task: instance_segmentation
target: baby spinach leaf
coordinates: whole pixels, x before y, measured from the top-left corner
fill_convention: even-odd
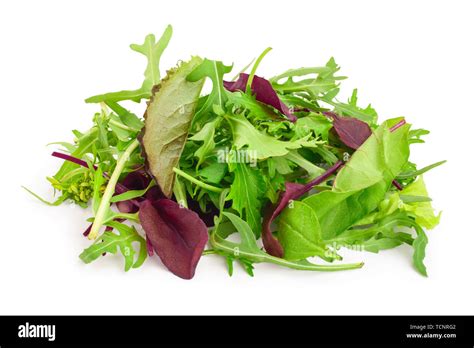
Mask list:
[[[167,197],[171,196],[173,188],[175,174],[172,169],[177,166],[186,140],[197,102],[204,80],[199,80],[195,82],[189,82],[186,78],[202,61],[199,57],[195,57],[174,70],[163,80],[159,89],[154,95],[148,106],[145,116],[145,125],[142,136],[142,142],[148,170],[153,175],[162,191]]]
[[[278,239],[283,247],[284,251],[284,258],[288,260],[300,260],[315,256],[324,256],[326,252],[326,247],[321,237],[321,231],[318,219],[312,208],[303,202],[296,201],[280,215],[278,222]]]
[[[322,174],[304,185],[290,182],[285,183],[285,191],[280,193],[280,198],[276,204],[270,204],[266,207],[263,222],[263,227],[262,240],[266,251],[270,254],[277,257],[283,257],[283,248],[279,241],[274,237],[271,231],[271,225],[273,221],[287,206],[290,202],[299,198],[306,193],[310,191],[313,187],[327,181],[342,165],[342,161],[339,161]]]

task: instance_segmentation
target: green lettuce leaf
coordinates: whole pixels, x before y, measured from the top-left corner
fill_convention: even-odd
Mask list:
[[[403,209],[411,213],[414,217],[416,222],[420,225],[428,229],[432,229],[438,225],[441,217],[441,213],[435,215],[432,205],[428,200],[424,202],[419,202],[407,203],[403,204]],[[428,193],[423,179],[423,176],[419,176],[418,179],[406,187],[401,191],[401,194],[411,196],[428,197]]]
[[[320,223],[324,239],[330,239],[341,233],[375,209],[383,199],[393,180],[408,160],[409,152],[407,133],[408,135],[409,125],[404,125],[394,132],[390,132],[390,127],[398,122],[398,119],[393,119],[383,123],[352,156],[336,177],[333,189],[309,196],[303,201],[313,208],[316,213]]]
[[[174,70],[169,72],[167,78],[161,83],[161,87],[154,95],[148,106],[145,116],[145,126],[143,130],[142,143],[146,157],[148,168],[156,180],[162,191],[169,198],[173,189],[175,174],[173,170],[178,164],[186,141],[199,96],[204,83],[204,79],[189,83],[186,78],[203,60],[198,57],[194,57],[188,62],[184,62]]]

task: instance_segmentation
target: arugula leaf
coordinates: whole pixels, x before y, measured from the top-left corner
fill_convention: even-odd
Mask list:
[[[307,171],[309,176],[309,179],[312,179],[324,173],[323,169],[315,165],[311,162],[306,159],[301,155],[299,154],[297,150],[291,150],[284,157],[285,158],[293,162],[299,166]],[[275,159],[279,158],[280,157],[275,157]]]
[[[443,164],[447,162],[445,159],[444,161],[440,161],[430,165],[422,168],[422,169],[405,172],[401,173],[396,177],[399,179],[406,179],[416,177],[425,173],[430,170]]]
[[[317,142],[315,141],[307,141],[308,137],[303,138],[293,141],[280,141],[269,135],[258,131],[243,115],[226,115],[225,118],[231,126],[234,137],[234,144],[238,150],[247,145],[247,151],[252,157],[254,154],[257,159],[265,159],[271,157],[284,156],[292,149],[297,149],[303,146],[312,147],[316,146]]]
[[[234,175],[234,179],[230,187],[230,191],[227,199],[232,201],[232,206],[249,225],[257,238],[260,237],[262,225],[261,220],[262,216],[261,212],[262,204],[266,191],[266,185],[260,170],[256,169],[251,169],[249,165],[244,163],[229,163],[229,169]]]
[[[411,130],[409,134],[409,142],[410,144],[419,143],[423,143],[425,142],[421,137],[430,133],[428,130],[422,129],[413,129],[415,130]]]
[[[425,256],[425,250],[428,243],[427,237],[423,230],[415,225],[417,232],[417,238],[414,240],[413,245],[414,250],[413,260],[415,267],[422,275],[427,276],[427,271],[423,261]]]
[[[189,137],[189,140],[196,141],[202,141],[203,143],[195,152],[195,156],[198,157],[198,162],[196,166],[196,171],[199,167],[212,152],[215,148],[215,143],[214,139],[216,128],[222,120],[221,118],[216,118],[212,121],[206,123],[202,129],[191,137]]]
[[[97,137],[98,130],[97,127],[92,127],[89,131],[81,135],[77,138],[76,143],[76,147],[74,151],[70,152],[71,156],[78,158],[83,158],[93,147],[98,140]],[[58,171],[54,176],[54,179],[61,181],[65,175],[78,167],[78,165],[72,162],[66,161],[62,165]]]
[[[146,160],[147,167],[156,180],[165,196],[170,197],[173,189],[174,179],[175,174],[172,169],[177,166],[194,116],[198,98],[204,83],[204,79],[189,83],[186,78],[202,61],[200,57],[194,57],[189,62],[183,63],[177,68],[169,73],[166,79],[161,83],[161,87],[154,95],[147,108],[145,116],[145,126],[143,130],[142,143]]]
[[[294,130],[297,137],[300,138],[304,137],[311,133],[316,137],[319,137],[327,141],[328,139],[328,134],[333,125],[325,116],[318,114],[309,114],[308,116],[299,118],[296,123]]]
[[[194,69],[187,77],[187,81],[194,82],[202,80],[207,76],[211,79],[213,86],[211,93],[206,98],[204,103],[196,112],[196,114],[193,120],[193,126],[202,122],[206,123],[207,120],[203,119],[203,117],[213,111],[214,106],[224,107],[227,97],[223,84],[223,76],[232,70],[232,66],[226,66],[220,61],[205,59],[202,63],[194,68]]]
[[[377,121],[377,113],[370,104],[365,108],[363,109],[357,106],[357,89],[354,89],[351,97],[348,103],[344,103],[334,100],[335,95],[338,94],[339,90],[340,89],[336,88],[335,89],[321,97],[319,99],[324,102],[335,107],[336,113],[347,116],[350,116],[361,120],[371,125],[375,125]]]
[[[149,99],[151,95],[153,86],[158,85],[160,81],[159,61],[170,40],[172,35],[172,27],[169,25],[165,30],[158,42],[155,42],[155,36],[152,34],[147,35],[143,44],[142,45],[134,44],[130,45],[131,49],[146,56],[148,63],[144,74],[145,78],[140,88],[135,90],[127,90],[97,95],[86,99],[86,103],[93,103],[106,102],[110,103],[125,100],[131,100],[139,103],[143,99]]]
[[[227,100],[226,106],[228,109],[232,109],[232,113],[242,113],[241,109],[248,111],[249,117],[253,117],[257,120],[262,120],[277,119],[281,117],[273,110],[269,106],[262,103],[257,100],[254,95],[249,95],[239,90],[231,93],[227,93]]]
[[[119,234],[116,234],[111,231],[107,231],[90,246],[82,252],[79,256],[83,262],[87,264],[99,258],[105,253],[116,254],[118,248],[125,259],[125,271],[140,267],[145,261],[147,256],[145,240],[138,234],[134,227],[131,227],[115,221],[111,221],[107,225],[117,230]],[[139,243],[140,247],[136,260],[135,257],[136,251],[134,250],[133,243]]]
[[[135,114],[122,107],[119,103],[110,101],[106,101],[105,104],[118,115],[122,124],[132,131],[139,132],[142,128],[144,124]]]
[[[277,92],[284,94],[293,93],[293,94],[302,93],[307,93],[311,99],[313,99],[322,94],[324,94],[338,86],[337,81],[340,80],[345,79],[345,77],[334,75],[341,69],[331,57],[324,68],[319,68],[299,69],[295,71],[289,71],[271,79],[273,86]],[[298,81],[294,81],[294,77],[307,76],[305,75],[316,74],[316,77],[306,78]],[[284,82],[280,83],[278,82],[286,77],[288,79]]]

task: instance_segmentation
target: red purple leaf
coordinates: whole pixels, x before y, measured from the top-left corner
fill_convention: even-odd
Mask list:
[[[121,183],[121,188],[116,190],[116,194],[120,194],[129,190],[143,190],[149,186],[152,180],[152,179],[145,170],[141,169],[137,169],[126,176]],[[152,200],[153,201],[164,197],[164,196],[158,186],[153,186],[147,191],[143,197],[139,197],[135,199],[124,201],[117,202],[116,205],[119,211],[123,213],[134,213],[138,212],[139,208],[140,202],[146,199]]]
[[[261,77],[254,75],[252,82],[251,89],[257,101],[271,106],[278,110],[287,117],[289,121],[296,122],[297,118],[289,109],[280,99],[269,81]],[[245,73],[240,73],[238,81],[224,81],[223,83],[225,88],[230,91],[234,92],[239,90],[245,92],[247,83],[249,78],[249,75]]]
[[[168,199],[160,199],[156,201],[145,200],[140,206],[139,216],[141,224],[145,230],[147,238],[162,261],[165,266],[173,273],[178,276],[185,279],[190,279],[194,276],[196,268],[208,239],[207,227],[195,212],[181,206],[177,203]]]
[[[325,112],[324,114],[329,117],[333,119],[333,125],[334,129],[342,143],[354,150],[358,148],[369,138],[372,133],[370,126],[366,123],[358,119],[350,117],[342,117],[333,112]]]

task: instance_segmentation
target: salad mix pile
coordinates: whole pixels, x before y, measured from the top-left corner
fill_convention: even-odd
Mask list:
[[[131,45],[132,49],[148,58],[142,86],[137,89],[108,93],[87,98],[85,102],[99,105],[91,128],[86,131],[73,130],[74,141],[57,143],[63,150],[52,154],[64,162],[57,173],[48,179],[58,196],[56,201],[48,202],[30,191],[34,195],[51,206],[72,202],[84,208],[91,207],[94,215],[84,233],[93,243],[79,255],[86,264],[119,251],[125,260],[125,270],[138,267],[155,254],[172,273],[184,279],[191,279],[202,255],[215,254],[225,258],[230,276],[236,261],[252,276],[255,263],[267,262],[298,270],[319,271],[336,271],[362,268],[363,263],[342,263],[341,248],[373,252],[409,244],[413,249],[413,265],[420,274],[427,275],[423,261],[428,240],[425,230],[433,229],[439,222],[440,216],[435,214],[421,174],[445,162],[434,163],[421,169],[409,160],[410,147],[423,142],[422,136],[430,133],[423,129],[413,129],[402,116],[378,122],[377,112],[370,106],[360,107],[355,89],[346,103],[338,98],[340,81],[346,78],[338,75],[339,67],[332,57],[325,66],[291,69],[269,79],[259,76],[257,70],[268,49],[233,78],[227,76],[233,67],[222,62],[195,56],[160,75],[160,59],[171,37],[172,29],[169,25],[158,41],[151,35],[146,36],[144,43]],[[127,109],[123,101],[141,102],[145,109],[143,119]],[[202,93],[206,80],[209,85],[209,93]]]

